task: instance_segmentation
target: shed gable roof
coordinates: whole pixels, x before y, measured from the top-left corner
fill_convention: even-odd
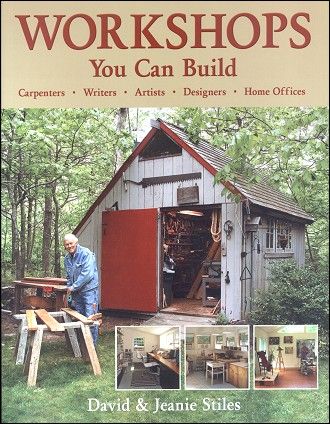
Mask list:
[[[272,187],[263,181],[254,184],[250,184],[241,176],[237,175],[237,181],[233,182],[224,182],[223,184],[230,190],[241,195],[252,203],[256,205],[291,215],[309,222],[313,222],[315,220],[301,208],[294,200],[284,193]],[[165,130],[165,126],[168,128],[194,150],[214,168],[213,175],[224,167],[224,165],[229,164],[230,160],[221,149],[203,140],[199,140],[198,144],[192,143],[187,134],[180,128],[172,124],[162,122]]]
[[[253,204],[287,214],[298,218],[310,223],[313,222],[313,218],[308,214],[287,195],[263,182],[248,184],[242,176],[237,176],[237,181],[233,182],[227,181],[221,182],[225,187],[233,193],[239,195],[244,199],[248,199]],[[193,143],[182,129],[170,123],[158,119],[157,122],[160,130],[164,132],[168,137],[194,157],[199,163],[215,176],[218,171],[231,161],[221,149],[203,140],[199,140],[198,144]],[[153,127],[117,172],[113,178],[91,206],[83,218],[74,231],[75,232],[79,231],[89,217],[110,191],[136,157],[140,155],[154,138],[159,129]]]

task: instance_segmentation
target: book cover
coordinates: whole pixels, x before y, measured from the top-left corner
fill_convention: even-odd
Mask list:
[[[328,2],[217,2],[153,2],[2,1],[2,13],[2,279],[2,420],[9,422],[328,422]],[[98,299],[91,301],[78,288],[74,296],[66,297],[66,271],[76,282],[84,264],[77,262],[75,272],[64,263],[65,249],[70,253],[71,244],[94,256],[99,279]],[[93,314],[82,312],[80,299],[94,304]],[[97,326],[99,335],[95,346],[89,329]]]

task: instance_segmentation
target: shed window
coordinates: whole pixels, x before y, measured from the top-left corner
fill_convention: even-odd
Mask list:
[[[281,251],[288,250],[292,249],[292,226],[286,222],[282,220],[277,220],[273,218],[269,219],[267,224],[266,239],[266,249],[272,249],[275,251]]]
[[[276,232],[277,236],[276,238],[277,244],[276,246],[277,250],[285,250],[285,248],[291,249],[292,247],[292,233],[291,226],[283,222],[277,222],[277,227]]]
[[[267,230],[266,235],[266,248],[272,249],[273,247],[274,249],[274,240],[275,224],[275,220],[273,219],[269,219],[268,222]]]

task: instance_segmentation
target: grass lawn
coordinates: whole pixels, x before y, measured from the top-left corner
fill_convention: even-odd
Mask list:
[[[184,391],[165,390],[147,391],[115,391],[114,372],[115,363],[114,356],[114,332],[102,335],[97,348],[103,375],[96,378],[92,373],[90,365],[72,357],[63,341],[47,341],[43,343],[39,367],[37,385],[34,389],[26,386],[26,378],[23,374],[23,366],[16,365],[12,355],[15,342],[14,337],[2,337],[2,423],[103,423],[116,422],[135,423],[146,422],[209,423],[224,422],[279,423],[328,422],[328,361],[320,361],[319,390],[299,390],[257,391],[251,389],[247,391]],[[129,400],[130,411],[88,411],[88,398],[95,398],[102,402],[123,402]],[[160,411],[153,413],[157,397],[162,402],[196,402],[196,411]],[[240,410],[227,410],[203,411],[203,401],[206,397],[221,406],[225,397],[227,402],[240,402]],[[139,397],[147,404],[148,411],[136,411]],[[205,399],[206,404],[211,403]]]

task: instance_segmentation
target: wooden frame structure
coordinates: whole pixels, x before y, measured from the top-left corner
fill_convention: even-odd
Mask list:
[[[35,386],[37,381],[37,377],[43,334],[48,331],[55,333],[64,333],[68,343],[71,347],[75,357],[83,359],[91,364],[94,375],[101,375],[101,369],[93,341],[90,329],[90,325],[98,325],[98,322],[87,318],[75,311],[69,308],[62,308],[62,311],[52,312],[48,312],[44,309],[34,310],[27,310],[25,314],[17,314],[13,317],[20,320],[20,324],[17,336],[16,345],[14,353],[16,357],[16,364],[24,364],[24,372],[28,377],[27,382],[28,386]],[[38,318],[41,323],[36,322]],[[57,319],[64,321],[60,323]]]

